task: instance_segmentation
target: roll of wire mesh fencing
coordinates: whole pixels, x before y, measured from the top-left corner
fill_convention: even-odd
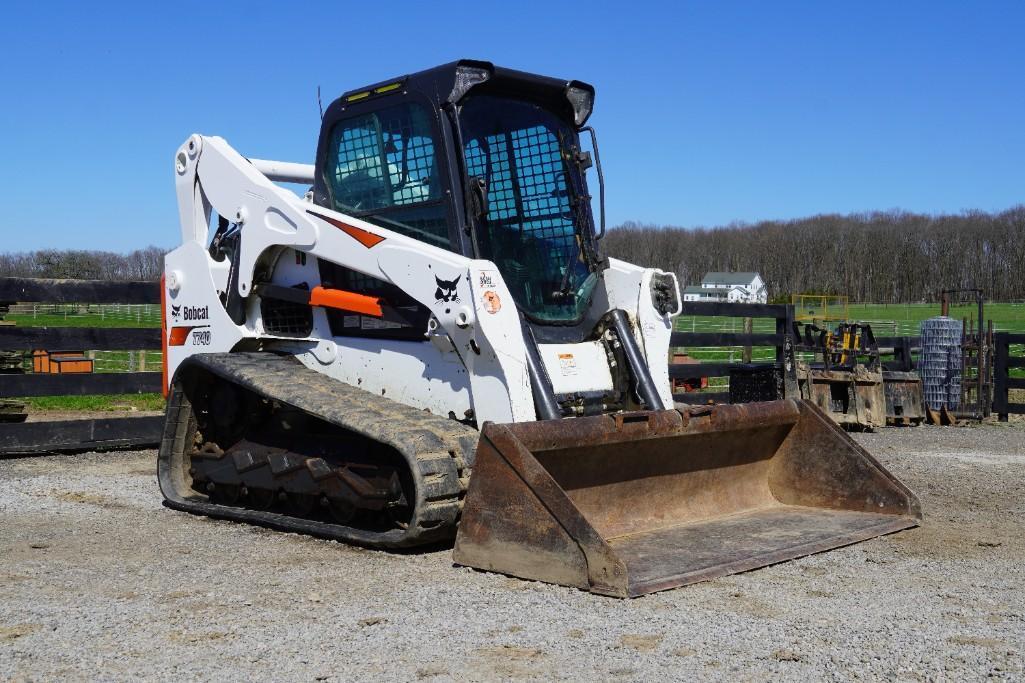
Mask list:
[[[926,403],[932,409],[939,410],[945,407],[954,411],[959,407],[961,395],[962,359],[961,345],[962,341],[962,322],[945,316],[939,316],[922,321],[920,328],[922,350],[918,367]]]

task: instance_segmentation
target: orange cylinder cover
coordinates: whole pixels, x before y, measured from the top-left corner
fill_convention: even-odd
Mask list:
[[[379,298],[337,289],[332,289],[316,286],[310,291],[310,305],[345,310],[379,317],[384,314]]]

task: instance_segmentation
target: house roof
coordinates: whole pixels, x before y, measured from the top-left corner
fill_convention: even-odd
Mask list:
[[[709,291],[698,285],[689,285],[684,288],[684,293],[700,294]]]
[[[751,283],[756,278],[761,276],[756,272],[707,272],[702,280],[702,284],[713,284],[746,285]]]

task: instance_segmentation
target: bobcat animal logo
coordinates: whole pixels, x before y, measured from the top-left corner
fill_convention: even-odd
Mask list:
[[[171,312],[173,319],[178,320],[181,312],[181,305],[171,305]]]
[[[457,285],[461,278],[461,274],[453,280],[443,280],[436,276],[435,277],[437,288],[435,293],[436,303],[445,302],[461,302],[456,291]]]

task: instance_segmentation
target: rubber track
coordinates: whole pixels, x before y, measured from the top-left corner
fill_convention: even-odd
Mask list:
[[[474,428],[390,400],[341,382],[305,367],[292,357],[262,352],[198,354],[181,365],[169,396],[164,432],[158,458],[158,479],[168,507],[199,514],[274,527],[372,547],[395,548],[421,545],[454,538],[479,434]],[[184,385],[197,374],[212,374],[258,394],[302,410],[328,422],[393,447],[406,459],[413,477],[416,501],[408,528],[377,532],[326,522],[214,503],[193,491],[187,475],[187,454],[193,447],[197,423]]]

